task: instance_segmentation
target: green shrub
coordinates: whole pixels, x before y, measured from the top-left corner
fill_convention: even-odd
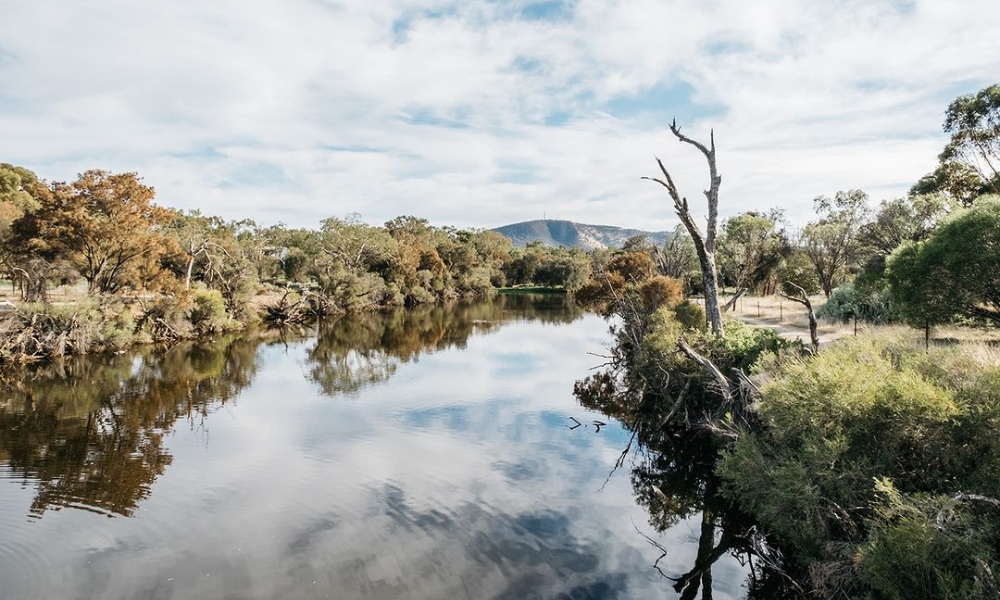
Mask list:
[[[772,329],[764,327],[757,327],[748,325],[736,319],[726,319],[723,337],[715,342],[715,347],[712,357],[717,365],[740,369],[747,371],[758,362],[763,355],[780,353],[790,348],[801,348],[801,343],[783,339]]]
[[[707,327],[706,316],[703,308],[699,305],[686,299],[674,308],[674,314],[676,319],[685,330],[691,330],[700,332],[704,332]]]
[[[1000,559],[1000,509],[989,502],[958,502],[954,498],[959,491],[987,498],[1000,498],[1000,364],[993,350],[952,348],[923,351],[908,340],[866,337],[841,341],[813,357],[786,354],[757,362],[762,396],[756,408],[762,428],[742,434],[718,465],[723,494],[751,513],[792,560],[804,566],[831,560],[830,549],[846,544],[855,549],[851,584],[880,598],[946,598],[993,597],[995,582],[988,575]]]
[[[901,494],[888,479],[874,482],[878,497],[870,524],[871,531],[866,542],[859,549],[855,558],[860,578],[882,597],[892,600],[995,598],[999,590],[994,574],[998,567],[988,531],[982,528],[970,507],[945,496],[914,496]]]
[[[220,291],[212,289],[195,290],[188,318],[197,333],[202,334],[219,333],[233,329],[235,325],[229,317],[224,297]]]
[[[876,292],[864,293],[860,291],[852,284],[848,283],[834,289],[829,299],[816,310],[816,317],[834,322],[849,322],[855,318],[866,323],[881,324],[886,324],[898,321],[900,317],[895,312],[887,290]]]
[[[122,306],[116,310],[110,307],[105,309],[105,316],[112,314],[116,315],[105,321],[102,326],[100,335],[103,349],[114,351],[124,350],[135,343],[135,319],[130,308]]]

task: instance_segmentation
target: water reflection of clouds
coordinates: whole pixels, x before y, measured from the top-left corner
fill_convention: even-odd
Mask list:
[[[188,431],[177,430],[168,441],[175,463],[155,484],[155,492],[141,507],[138,519],[66,521],[53,514],[38,524],[36,541],[87,549],[83,557],[67,552],[53,561],[53,575],[43,597],[64,597],[59,583],[83,574],[82,593],[108,598],[154,597],[407,598],[619,598],[669,594],[669,586],[649,567],[658,554],[634,532],[632,521],[645,530],[646,513],[636,506],[625,470],[597,494],[627,438],[620,427],[568,430],[569,415],[585,422],[602,417],[576,405],[571,384],[602,360],[585,354],[605,341],[606,324],[590,316],[570,327],[538,329],[531,323],[513,323],[487,336],[471,336],[465,349],[423,354],[419,365],[400,363],[393,377],[365,390],[362,397],[325,396],[303,377],[305,343],[263,350],[260,372],[235,409],[208,418],[209,441]],[[660,565],[680,575],[694,563],[696,524],[682,524],[662,537],[671,554]],[[716,569],[716,598],[738,597],[742,571],[729,578],[722,563]]]

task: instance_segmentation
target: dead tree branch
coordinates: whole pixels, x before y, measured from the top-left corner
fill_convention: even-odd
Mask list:
[[[732,386],[729,380],[711,360],[700,355],[689,346],[683,338],[678,338],[678,347],[684,354],[697,363],[706,371],[707,371],[716,382],[724,399],[727,403],[731,404],[733,400],[733,393]]]
[[[726,302],[725,306],[723,307],[723,311],[735,310],[736,305],[737,301],[749,290],[745,287],[740,287],[736,292],[732,298]]]
[[[782,292],[780,296],[791,301],[801,304],[806,307],[808,316],[812,351],[814,354],[818,352],[819,346],[819,341],[817,327],[817,323],[813,308],[806,292],[802,287],[786,280],[785,284],[796,289],[799,295],[793,296]]]
[[[689,233],[695,246],[704,279],[704,293],[706,314],[714,335],[723,335],[723,326],[718,298],[718,274],[715,261],[715,256],[718,215],[718,196],[721,179],[717,169],[716,154],[713,131],[710,136],[710,145],[706,146],[682,134],[675,120],[670,125],[670,130],[679,141],[694,146],[705,156],[709,168],[710,182],[709,189],[704,191],[708,206],[708,218],[704,236],[691,213],[687,198],[681,196],[668,170],[660,159],[655,159],[663,177],[642,177],[642,179],[654,181],[666,189],[673,203],[674,210]]]

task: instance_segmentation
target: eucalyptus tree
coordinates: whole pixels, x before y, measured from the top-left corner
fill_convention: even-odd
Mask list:
[[[47,189],[34,173],[27,169],[6,163],[0,163],[0,268],[14,281],[18,280],[16,268],[27,274],[24,265],[15,265],[17,258],[26,249],[12,242],[11,224],[19,218],[38,209],[40,205],[38,198],[40,194],[47,193]]]
[[[692,239],[683,225],[677,225],[668,237],[661,248],[657,248],[655,255],[660,274],[683,281],[688,289],[693,289],[692,281],[697,277],[692,276],[699,272],[698,257]]]
[[[758,293],[772,293],[776,284],[776,275],[784,257],[788,254],[789,245],[782,230],[778,228],[780,213],[767,214],[751,211],[734,216],[723,223],[719,243],[720,269],[725,278],[738,289],[748,289]]]
[[[905,244],[889,259],[888,276],[891,293],[909,322],[914,325],[929,327],[958,315],[986,320],[1000,325],[1000,196],[980,197],[972,208],[957,215],[942,225],[927,240],[912,244]]]
[[[974,94],[963,95],[955,99],[947,108],[943,128],[951,137],[939,157],[938,167],[919,181],[912,189],[911,193],[945,192],[968,207],[980,195],[988,193],[1000,193],[1000,84],[993,84]]]
[[[228,315],[233,318],[244,316],[247,310],[247,302],[259,289],[258,265],[253,245],[245,242],[248,221],[228,221],[216,216],[205,216],[196,210],[184,214],[176,212],[168,230],[181,249],[184,264],[182,268],[185,289],[190,289],[193,281],[200,281],[210,289],[216,290],[222,295]]]
[[[38,200],[36,187],[39,183],[37,176],[31,171],[25,168],[5,163],[0,163],[0,233],[8,230],[11,222],[26,213],[36,210],[40,205]]]
[[[368,225],[361,220],[359,215],[349,215],[346,219],[330,218],[324,220],[318,236],[320,253],[311,266],[310,273],[319,285],[322,293],[330,299],[338,309],[349,312],[355,312],[404,303],[404,299],[398,287],[387,286],[385,277],[399,260],[399,244],[385,228]]]
[[[800,236],[800,246],[813,265],[822,290],[828,299],[836,286],[846,279],[851,270],[856,266],[859,255],[858,237],[869,213],[867,194],[859,189],[848,191],[838,191],[833,199],[822,196],[814,199],[814,206],[821,219],[805,225]]]
[[[955,202],[944,194],[936,193],[882,201],[873,218],[862,226],[857,240],[862,261],[861,271],[855,281],[855,287],[878,293],[885,285],[885,264],[889,256],[904,243],[921,241],[929,237],[944,219],[956,209]]]

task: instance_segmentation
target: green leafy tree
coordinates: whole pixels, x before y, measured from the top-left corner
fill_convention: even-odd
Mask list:
[[[1000,197],[988,196],[982,198],[970,209],[956,216],[943,225],[926,241],[901,247],[889,260],[888,275],[891,294],[912,324],[926,327],[959,315],[1000,323]]]
[[[263,242],[246,243],[245,238],[257,234],[254,226],[247,228],[246,221],[227,222],[219,217],[202,215],[198,210],[184,214],[175,212],[167,231],[175,239],[183,257],[183,265],[179,267],[179,275],[183,278],[185,289],[190,289],[193,281],[199,281],[210,289],[217,290],[222,296],[226,311],[231,318],[242,318],[248,316],[247,302],[256,292],[259,286],[257,257],[257,251]]]
[[[277,260],[277,266],[286,282],[305,283],[309,281],[309,271],[310,267],[321,253],[319,237],[315,231],[301,228],[290,229],[282,224],[277,224],[268,229],[268,238],[270,249]]]
[[[320,254],[312,266],[311,273],[319,285],[321,290],[340,311],[355,312],[375,309],[385,305],[402,304],[404,299],[398,288],[387,285],[384,275],[391,273],[393,266],[399,259],[399,244],[386,229],[364,224],[358,215],[350,215],[346,219],[330,218],[324,220],[318,235]]]
[[[589,258],[584,251],[577,249],[569,249],[561,248],[553,251],[543,257],[534,274],[534,282],[543,285],[553,287],[562,287],[571,292],[575,292],[582,287],[589,277],[591,266]]]
[[[6,230],[12,221],[26,213],[36,210],[40,205],[38,200],[36,186],[40,184],[37,176],[27,169],[6,163],[0,163],[0,230]]]
[[[778,277],[780,281],[794,284],[802,288],[810,295],[819,293],[821,289],[814,265],[806,253],[801,249],[793,246],[783,261],[778,272]]]
[[[6,163],[0,163],[0,269],[6,271],[12,279],[17,279],[15,260],[19,254],[23,254],[24,248],[11,243],[11,224],[27,213],[37,210],[40,206],[39,195],[47,192],[44,183],[40,182],[35,174],[27,169]]]
[[[478,230],[473,233],[471,240],[477,254],[479,263],[488,269],[492,285],[496,287],[503,287],[506,283],[504,267],[510,260],[513,245],[510,239],[497,232],[490,230]]]
[[[718,248],[720,270],[723,280],[739,289],[746,288],[758,294],[766,294],[773,293],[777,284],[777,273],[783,258],[789,252],[789,245],[778,225],[780,214],[767,215],[751,211],[732,217],[723,223]]]
[[[938,167],[919,181],[912,189],[912,193],[943,192],[967,206],[972,204],[975,198],[986,193],[1000,193],[1000,85],[994,84],[975,93],[958,97],[948,106],[943,129],[952,136],[940,155]]]
[[[936,193],[882,201],[872,220],[863,225],[858,237],[859,254],[863,257],[863,265],[854,285],[860,294],[878,294],[884,290],[886,260],[898,248],[906,242],[917,242],[928,238],[944,218],[955,209],[954,202],[944,194]]]
[[[838,191],[834,198],[819,197],[814,200],[815,211],[821,216],[819,220],[806,225],[800,236],[800,247],[812,263],[824,294],[829,297],[835,287],[846,278],[857,265],[858,253],[858,236],[868,214],[868,195],[860,190]]]

